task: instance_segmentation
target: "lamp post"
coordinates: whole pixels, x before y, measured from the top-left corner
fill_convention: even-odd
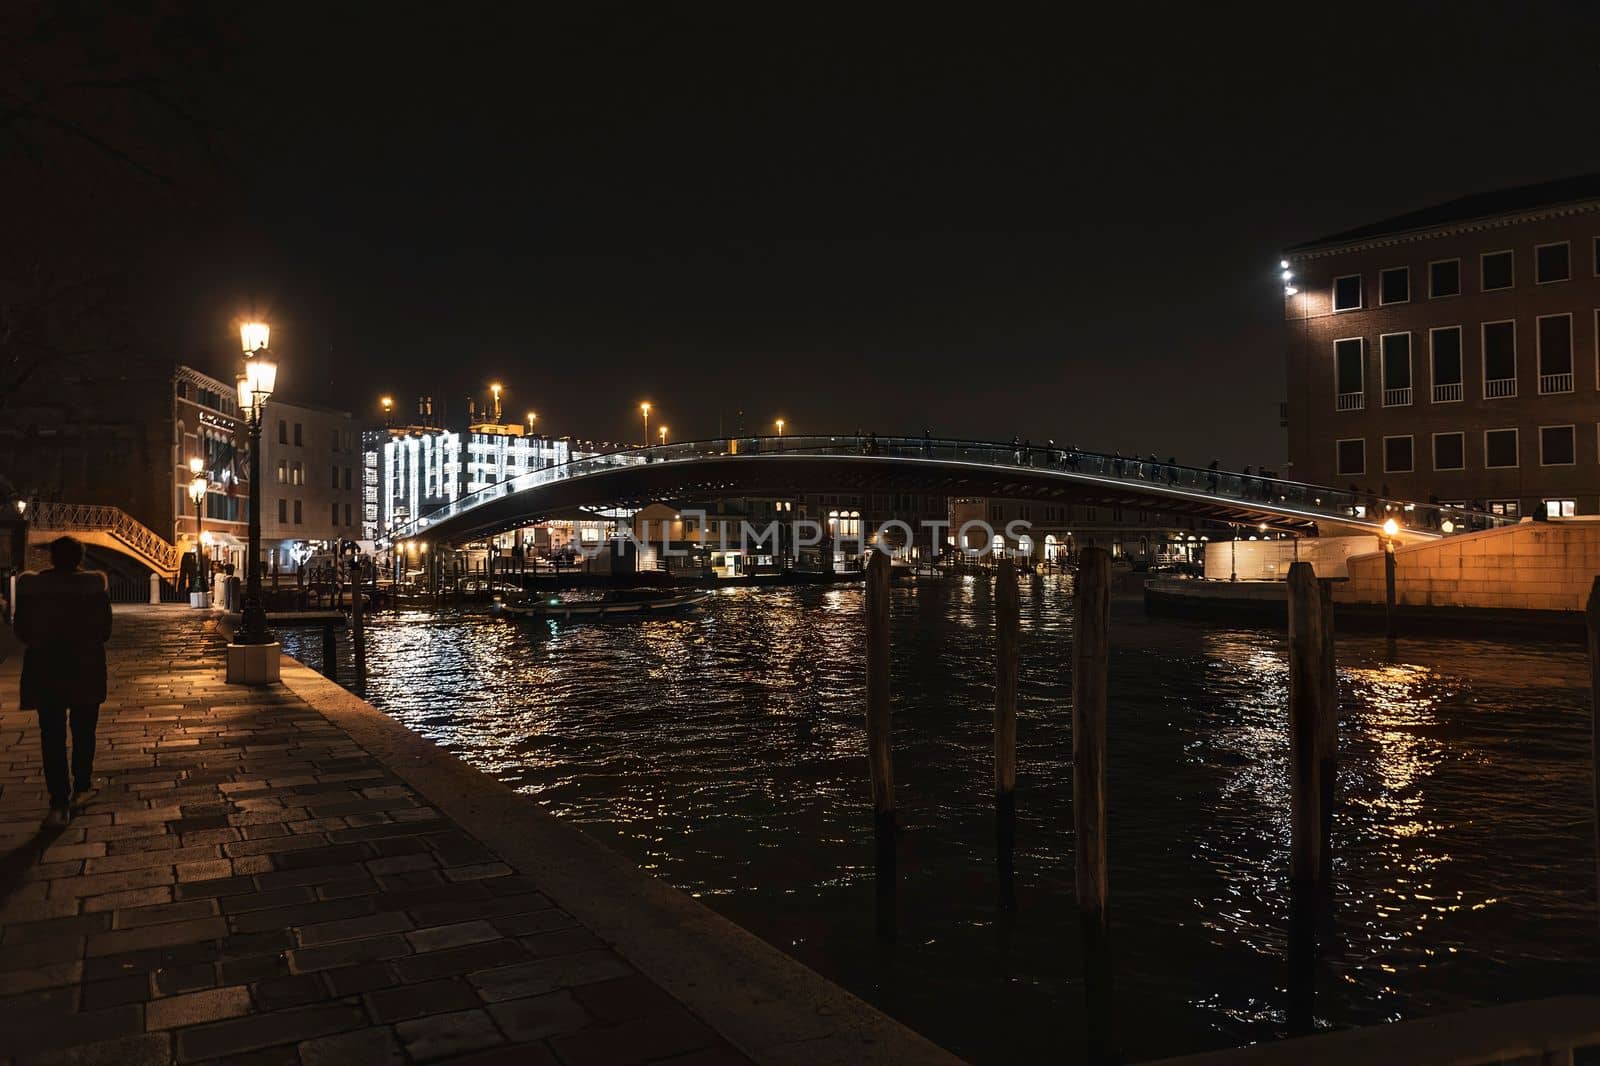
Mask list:
[[[1392,639],[1395,635],[1396,577],[1395,538],[1399,530],[1398,524],[1392,517],[1383,523],[1383,546],[1385,562],[1385,574],[1386,636]]]
[[[777,435],[780,439],[784,436],[785,419],[780,418],[775,421]]]
[[[390,428],[392,421],[393,401],[392,397],[386,395],[380,398],[380,403],[384,417],[384,424],[386,429]]]
[[[499,425],[501,421],[501,417],[502,407],[501,403],[502,385],[495,383],[490,386],[493,402],[493,420],[494,424]]]
[[[527,432],[530,437],[534,435],[537,421],[537,416],[536,412],[529,411],[526,416],[526,420],[528,429]]]
[[[261,527],[260,523],[261,467],[260,449],[263,410],[274,389],[277,369],[268,349],[269,327],[261,323],[247,323],[241,327],[241,340],[245,355],[244,370],[237,382],[240,409],[247,415],[250,441],[250,466],[247,583],[242,605],[242,622],[235,636],[235,643],[243,645],[272,644],[272,636],[268,630],[261,595]]]
[[[650,437],[649,428],[649,417],[652,405],[648,402],[641,402],[640,407],[643,416],[644,434],[644,445],[648,446]]]
[[[661,426],[658,431],[659,435],[660,443],[665,446],[668,442],[668,435],[669,427],[665,426]]]
[[[202,549],[203,523],[203,504],[208,491],[208,481],[202,472],[203,461],[197,457],[190,460],[190,470],[193,475],[188,488],[188,493],[195,506],[196,527],[194,584],[191,596],[191,606],[197,608],[209,607],[209,583]]]

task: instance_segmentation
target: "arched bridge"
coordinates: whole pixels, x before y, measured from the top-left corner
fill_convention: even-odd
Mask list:
[[[1436,537],[1446,520],[1458,528],[1487,528],[1507,520],[1477,512],[1380,498],[1280,480],[1074,450],[921,437],[806,436],[741,438],[679,443],[601,454],[526,473],[465,496],[390,533],[388,541],[416,538],[457,544],[595,506],[640,506],[658,500],[692,501],[745,496],[790,496],[809,493],[900,492],[1146,508],[1226,522],[1258,525],[1305,534],[1379,532],[1386,518],[1395,517],[1414,538]]]
[[[180,564],[180,552],[175,546],[116,506],[51,502],[39,502],[27,512],[29,523],[28,541],[30,545],[41,545],[65,533],[70,533],[87,544],[117,553],[168,579],[177,576]]]

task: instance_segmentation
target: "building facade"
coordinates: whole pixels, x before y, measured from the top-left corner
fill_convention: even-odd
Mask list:
[[[262,541],[268,573],[296,572],[313,556],[336,548],[340,541],[361,539],[362,497],[361,441],[350,413],[283,401],[273,397],[264,409],[262,433]]]
[[[1291,478],[1410,499],[1473,505],[1502,514],[1562,516],[1600,512],[1600,174],[1474,196],[1291,248],[1283,258]]]

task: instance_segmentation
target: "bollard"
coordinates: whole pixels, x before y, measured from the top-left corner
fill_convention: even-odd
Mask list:
[[[1289,941],[1289,1031],[1296,1036],[1310,1032],[1313,1024],[1316,913],[1331,864],[1325,855],[1331,821],[1324,809],[1324,768],[1331,770],[1326,751],[1330,732],[1336,737],[1336,724],[1329,726],[1335,710],[1327,704],[1331,692],[1326,677],[1331,639],[1324,629],[1326,585],[1317,580],[1310,562],[1292,563],[1287,579],[1290,683],[1289,702],[1291,839],[1290,872],[1291,917]]]
[[[1016,712],[1018,681],[1019,597],[1015,569],[1010,559],[1002,559],[997,572],[995,605],[996,645],[996,671],[994,725],[994,776],[998,873],[1000,878],[1002,907],[1014,907],[1014,875],[1016,743]]]
[[[874,551],[867,567],[865,587],[866,655],[866,725],[870,782],[874,816],[875,866],[878,927],[880,938],[894,938],[896,869],[895,838],[895,808],[891,743],[889,611],[890,561],[886,553]]]
[[[1073,810],[1076,845],[1076,895],[1084,941],[1085,981],[1089,1023],[1088,1049],[1090,1062],[1108,1062],[1114,1058],[1112,980],[1107,909],[1108,885],[1106,841],[1106,736],[1109,624],[1110,557],[1105,549],[1092,547],[1081,552],[1074,592],[1072,747],[1073,753]]]
[[[1593,805],[1596,859],[1596,892],[1600,895],[1600,577],[1595,577],[1586,607],[1586,616],[1591,688],[1591,777],[1593,792]]]
[[[158,606],[161,602],[161,577],[157,574],[153,572],[150,576],[149,595],[149,604]]]
[[[328,622],[323,625],[322,638],[322,648],[323,674],[331,680],[336,680],[337,672],[337,639],[336,632],[332,623]]]

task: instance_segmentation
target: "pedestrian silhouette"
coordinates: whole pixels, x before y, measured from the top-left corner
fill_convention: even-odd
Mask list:
[[[107,695],[104,645],[111,633],[111,608],[104,574],[79,570],[84,554],[83,545],[72,537],[62,537],[50,543],[51,569],[19,577],[14,631],[25,647],[20,687],[20,708],[37,710],[45,777],[51,805],[50,822],[60,825],[69,821],[73,800],[81,804],[91,792],[98,712]],[[69,715],[72,738],[71,781],[66,746]]]

